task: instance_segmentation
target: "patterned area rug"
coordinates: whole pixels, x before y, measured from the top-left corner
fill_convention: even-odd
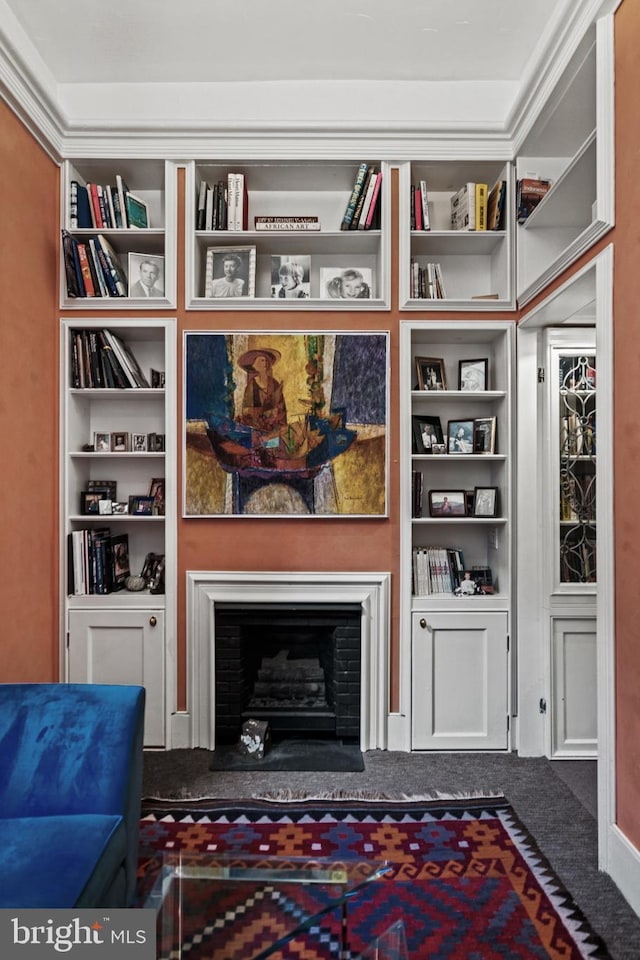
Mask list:
[[[139,892],[142,903],[157,874],[162,850],[193,850],[228,855],[257,855],[267,857],[357,857],[390,861],[393,870],[383,879],[375,880],[349,903],[349,956],[355,959],[398,918],[404,921],[409,957],[433,960],[548,960],[605,960],[610,957],[506,801],[501,798],[463,800],[289,800],[207,801],[205,806],[155,806],[147,802],[141,826]],[[256,954],[250,937],[236,935],[264,921],[278,935],[278,910],[297,910],[294,901],[266,909],[264,892],[249,899],[237,883],[216,918],[203,916],[196,889],[184,907],[183,951],[172,956],[206,960],[246,960]],[[323,917],[274,956],[288,960],[327,960],[341,957],[341,931],[339,910]],[[165,944],[157,956],[171,957],[171,947]]]

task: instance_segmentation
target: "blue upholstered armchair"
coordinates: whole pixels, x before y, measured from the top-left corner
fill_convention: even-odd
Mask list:
[[[143,754],[144,689],[136,686],[80,684],[0,684],[0,908],[121,907],[130,905],[135,894]]]

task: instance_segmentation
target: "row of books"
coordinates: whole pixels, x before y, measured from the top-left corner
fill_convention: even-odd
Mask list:
[[[428,203],[428,194],[426,180],[420,180],[418,184],[412,184],[410,188],[410,225],[412,230],[419,230],[428,231],[431,229]]]
[[[248,195],[245,174],[236,172],[229,172],[226,179],[222,179],[210,186],[206,180],[201,181],[198,193],[196,212],[196,229],[208,231],[216,230],[235,231],[248,230]]]
[[[358,168],[353,186],[340,227],[341,230],[360,230],[379,229],[381,220],[381,195],[382,173],[377,166],[361,163]]]
[[[101,233],[85,242],[79,241],[63,228],[62,239],[67,295],[71,298],[94,297],[110,297],[119,298],[128,296],[128,281],[127,276],[110,242]]]
[[[494,184],[490,191],[487,183],[469,182],[465,183],[451,198],[451,226],[453,230],[484,231],[496,231],[504,229],[506,212],[506,195],[507,185],[506,181],[501,179]]]
[[[518,180],[516,186],[516,200],[517,222],[520,224],[524,224],[531,214],[536,208],[550,189],[552,184],[551,180],[534,177],[525,177]]]
[[[92,529],[75,530],[68,534],[68,591],[70,595],[78,596],[107,594],[124,589],[126,579],[130,575],[128,533],[112,535],[109,526]]]
[[[437,594],[452,594],[457,589],[464,574],[464,558],[461,550],[441,547],[430,546],[426,547],[414,547],[412,552],[413,568],[413,595],[422,596]]]
[[[440,262],[428,262],[423,266],[413,257],[410,263],[410,297],[418,299],[447,299],[443,281],[443,277]]]
[[[148,388],[150,384],[132,352],[123,340],[108,329],[76,329],[71,332],[70,340],[71,352],[71,387],[76,388]]]
[[[70,181],[69,204],[69,229],[147,229],[150,225],[147,203],[129,190],[121,175],[116,174],[116,185],[102,185],[90,182],[85,185],[76,180]]]

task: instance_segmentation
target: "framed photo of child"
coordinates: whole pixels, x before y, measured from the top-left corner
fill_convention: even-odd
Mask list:
[[[320,299],[370,299],[373,295],[373,272],[371,268],[361,267],[337,267],[320,267]]]
[[[311,294],[310,283],[310,272],[311,260],[310,255],[300,255],[291,256],[287,255],[271,255],[271,297],[282,299],[300,299],[309,298]]]

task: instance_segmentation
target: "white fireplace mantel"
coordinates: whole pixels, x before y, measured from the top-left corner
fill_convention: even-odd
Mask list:
[[[390,573],[324,573],[187,571],[187,708],[191,721],[191,746],[213,749],[215,745],[215,607],[218,602],[267,604],[276,603],[351,603],[361,605],[361,750],[387,749],[387,719],[389,696],[389,671]]]

